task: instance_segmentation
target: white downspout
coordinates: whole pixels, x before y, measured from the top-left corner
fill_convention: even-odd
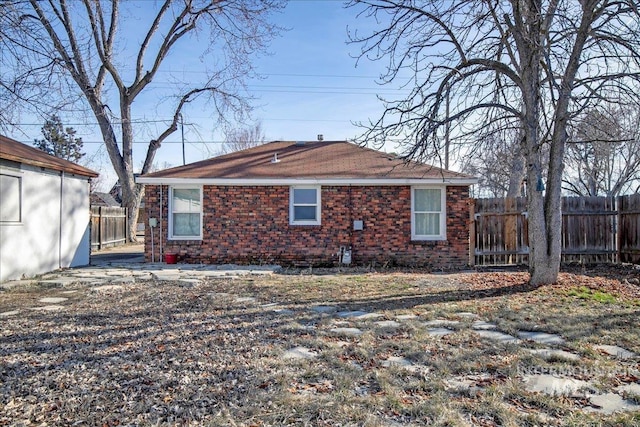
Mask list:
[[[63,225],[63,196],[64,192],[63,188],[64,182],[64,171],[61,171],[60,176],[60,182],[59,217],[58,250],[58,268],[62,268],[62,243],[63,233],[62,229]]]

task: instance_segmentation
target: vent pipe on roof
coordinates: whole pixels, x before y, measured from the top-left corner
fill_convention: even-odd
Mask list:
[[[274,153],[274,155],[271,161],[271,163],[278,163],[281,161],[278,158],[277,153]]]
[[[319,141],[323,141],[324,137],[323,138],[323,134],[318,134],[317,136],[317,140]]]

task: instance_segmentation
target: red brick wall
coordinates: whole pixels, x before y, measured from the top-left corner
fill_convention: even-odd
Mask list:
[[[203,241],[167,241],[167,206],[168,186],[162,186],[163,212],[160,216],[160,186],[146,185],[145,204],[149,217],[162,218],[162,245],[165,253],[177,253],[180,262],[213,264],[230,263],[252,264],[261,263],[276,263],[284,265],[335,265],[338,260],[337,252],[341,246],[352,247],[352,263],[358,265],[416,266],[437,269],[451,269],[462,268],[468,264],[469,238],[469,195],[467,186],[447,186],[447,241],[411,241],[411,191],[409,186],[364,187],[360,186],[323,186],[321,196],[321,226],[289,225],[289,186],[266,187],[258,186],[204,186]],[[146,226],[146,259],[151,262],[151,241],[150,228]],[[158,261],[159,227],[154,232],[155,260]],[[363,220],[365,230],[353,231],[353,220]]]

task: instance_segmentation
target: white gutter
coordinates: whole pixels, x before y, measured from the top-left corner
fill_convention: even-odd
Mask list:
[[[179,178],[147,177],[137,177],[135,181],[140,184],[173,185],[208,185],[231,186],[273,186],[280,185],[284,186],[295,185],[322,185],[351,186],[392,186],[415,185],[460,185],[464,186],[477,184],[478,180],[474,178],[449,178],[445,179],[441,178],[396,178],[392,179],[358,178],[349,179],[347,178],[299,178],[275,178],[271,179],[257,178],[232,179],[224,178]]]

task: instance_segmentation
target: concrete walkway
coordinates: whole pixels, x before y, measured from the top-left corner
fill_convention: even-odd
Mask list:
[[[109,266],[113,264],[121,264],[144,263],[144,243],[136,243],[134,244],[130,244],[108,248],[98,251],[92,253],[90,257],[90,266]]]
[[[9,289],[18,287],[37,286],[52,288],[59,287],[67,287],[71,285],[84,285],[92,287],[113,286],[119,286],[133,283],[139,280],[178,281],[187,285],[196,285],[206,278],[225,278],[255,275],[271,274],[281,269],[276,265],[252,266],[188,264],[167,264],[163,262],[149,263],[144,263],[144,244],[131,244],[106,249],[92,253],[89,266],[57,270],[31,278],[0,283],[0,289]]]

